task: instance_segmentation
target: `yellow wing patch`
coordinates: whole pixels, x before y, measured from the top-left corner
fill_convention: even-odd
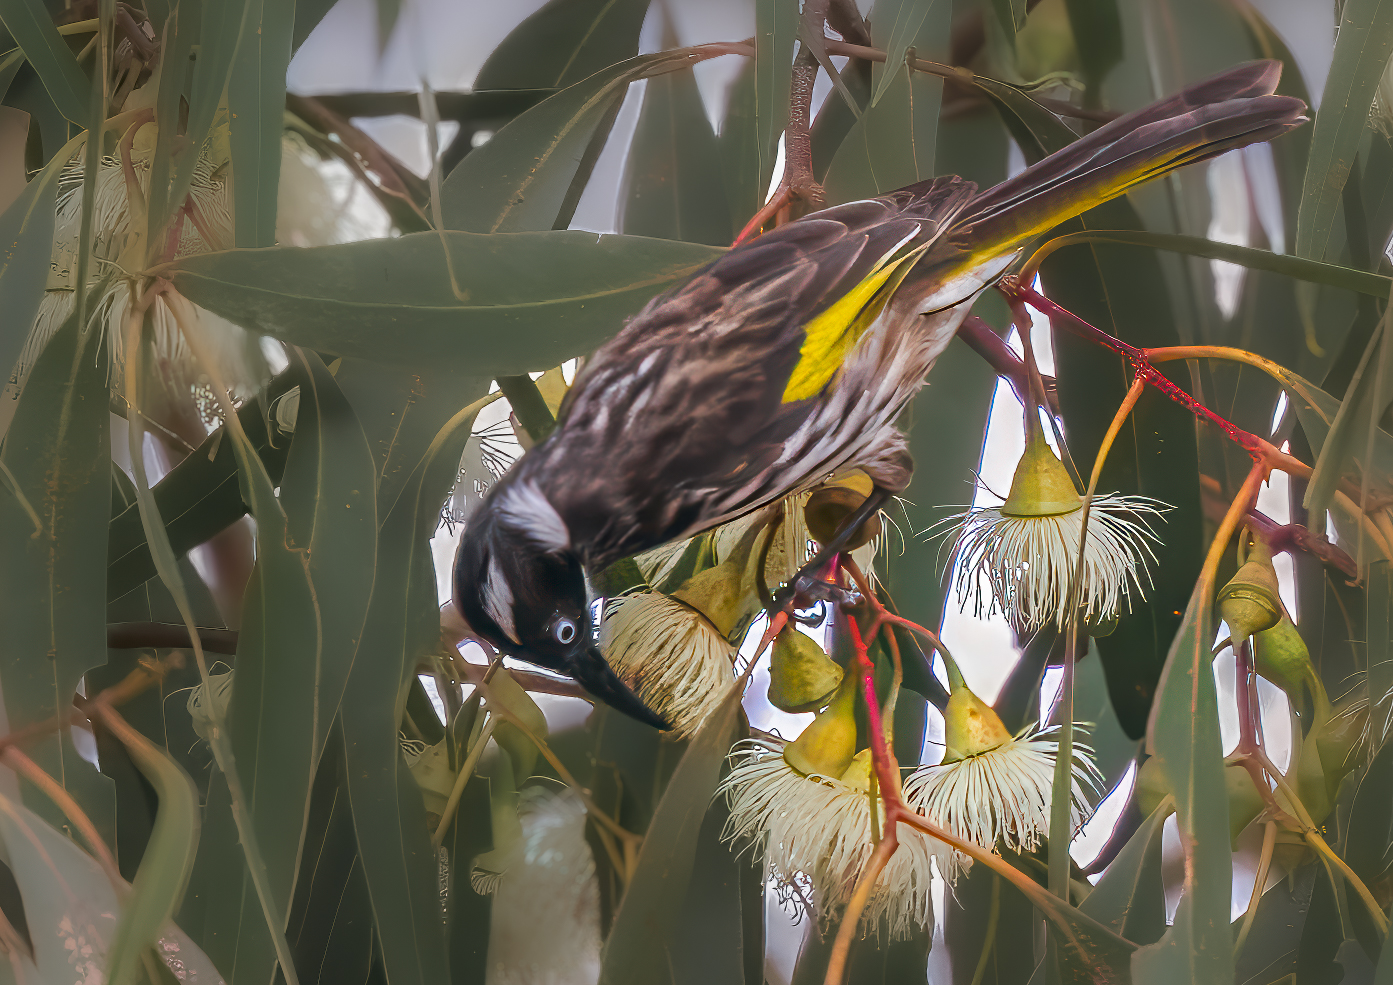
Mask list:
[[[927,248],[926,244],[893,261],[884,260],[864,279],[805,326],[805,340],[800,349],[800,358],[794,368],[782,397],[782,402],[789,403],[815,396],[832,379],[856,343],[879,315],[910,269]]]

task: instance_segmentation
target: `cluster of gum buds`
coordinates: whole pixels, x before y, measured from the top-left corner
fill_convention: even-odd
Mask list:
[[[600,646],[607,661],[647,704],[673,724],[677,736],[693,734],[736,679],[739,644],[769,599],[769,588],[791,580],[810,555],[811,544],[831,535],[825,528],[829,517],[841,517],[844,503],[863,500],[871,487],[863,474],[855,473],[837,478],[814,492],[791,496],[782,503],[693,538],[639,556],[635,561],[643,587],[609,600],[600,631]],[[879,518],[858,542],[848,545],[852,556],[869,565],[876,549]],[[817,697],[828,697],[829,687]]]

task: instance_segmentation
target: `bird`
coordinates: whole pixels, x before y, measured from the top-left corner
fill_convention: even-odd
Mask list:
[[[875,484],[861,515],[907,488],[914,469],[905,438],[894,424],[979,296],[1005,276],[1027,243],[1060,223],[1174,169],[1275,137],[1305,122],[1303,101],[1275,94],[1282,64],[1269,60],[1241,64],[1107,123],[987,191],[957,176],[930,179],[872,198],[816,211],[735,247],[654,299],[586,360],[559,408],[555,428],[502,476],[466,523],[454,569],[454,601],[473,631],[503,653],[573,677],[594,697],[655,728],[667,727],[608,666],[598,647],[586,577],[626,557],[731,521],[855,467]]]

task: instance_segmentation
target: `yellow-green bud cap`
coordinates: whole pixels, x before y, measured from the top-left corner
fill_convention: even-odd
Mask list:
[[[805,523],[812,538],[821,545],[834,539],[843,522],[863,504],[873,489],[872,481],[862,472],[853,472],[834,479],[811,494],[804,508]],[[844,546],[844,550],[850,551],[865,545],[881,533],[882,525],[878,514],[874,514],[865,520]]]
[[[817,643],[807,635],[792,628],[785,628],[773,642],[768,699],[776,708],[792,713],[815,711],[825,705],[832,697],[843,677],[843,670],[835,661],[831,660]]]
[[[1308,648],[1295,625],[1284,611],[1279,622],[1274,626],[1257,634],[1254,640],[1254,667],[1261,676],[1280,687],[1286,692],[1294,708],[1302,709],[1302,684],[1309,684],[1314,694],[1324,695],[1324,689],[1311,664]]]
[[[945,750],[944,763],[956,762],[995,749],[1010,740],[1012,736],[993,709],[979,698],[966,685],[952,690],[944,713],[945,721]]]
[[[1276,626],[1280,620],[1283,612],[1276,575],[1264,543],[1259,539],[1250,558],[1218,593],[1217,600],[1220,616],[1228,625],[1231,638],[1235,645],[1250,636]]]
[[[1025,450],[1015,470],[1009,494],[1001,509],[1002,515],[1022,517],[1054,516],[1071,513],[1081,508],[1083,503],[1066,469],[1045,440],[1043,433],[1037,428],[1031,430]]]
[[[830,705],[813,720],[796,739],[786,745],[783,755],[789,766],[804,775],[813,774],[837,778],[845,773],[855,754],[857,733],[854,712],[856,674],[846,674]]]
[[[728,560],[694,575],[672,592],[672,597],[677,598],[702,614],[714,625],[722,637],[728,638],[747,613],[748,593],[742,579],[744,565],[733,560]]]

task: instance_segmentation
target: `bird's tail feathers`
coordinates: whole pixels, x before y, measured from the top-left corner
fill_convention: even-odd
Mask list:
[[[998,254],[1017,248],[1028,239],[1095,206],[1123,194],[1132,187],[1180,167],[1208,159],[1248,144],[1269,140],[1304,122],[1305,103],[1296,98],[1274,95],[1282,67],[1276,60],[1246,63],[1188,87],[1175,94],[1107,124],[977,197],[957,220],[950,239],[974,253]]]

